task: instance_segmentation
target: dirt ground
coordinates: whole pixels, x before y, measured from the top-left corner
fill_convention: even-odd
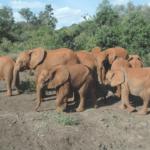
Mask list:
[[[34,112],[35,100],[35,92],[31,93],[25,92],[20,95],[10,97],[6,97],[4,94],[5,87],[3,82],[0,82],[0,146],[0,150],[150,150],[150,114],[143,116],[139,116],[136,112],[131,114],[125,111],[119,110],[118,106],[120,102],[109,98],[105,103],[102,99],[100,102],[100,107],[96,109],[92,108],[87,108],[84,112],[78,113],[76,112],[64,113],[63,116],[77,120],[78,124],[66,125],[58,121],[58,115],[55,111],[55,96],[48,100],[43,102],[39,112]],[[137,106],[138,110],[142,106]]]

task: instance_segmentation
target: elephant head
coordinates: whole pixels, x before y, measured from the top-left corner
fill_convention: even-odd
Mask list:
[[[105,51],[108,56],[109,65],[110,64],[112,64],[116,58],[120,57],[126,59],[128,58],[128,54],[127,50],[121,47],[115,47],[113,48],[109,48],[105,50]]]
[[[109,82],[111,86],[114,87],[120,85],[125,82],[125,75],[123,71],[119,70],[111,71],[113,70],[109,71],[108,71],[106,75],[106,79],[108,82],[108,84]]]
[[[35,69],[39,63],[40,64],[43,61],[46,53],[42,48],[36,48],[36,49],[25,51],[21,53],[20,54],[17,59],[14,67],[13,77],[14,77],[13,85],[15,85],[19,71],[21,71],[29,69]]]
[[[111,54],[107,54],[108,58],[109,65],[110,64],[112,64],[115,60],[117,57],[115,54],[116,53],[109,53]]]
[[[94,56],[96,57],[97,72],[98,74],[98,79],[100,83],[100,84],[104,83],[105,78],[105,74],[106,74],[108,67],[109,69],[108,56],[105,52],[104,50],[103,52],[96,53],[98,54]]]
[[[99,47],[95,47],[91,50],[92,54],[96,54],[100,52],[101,52],[101,48]]]
[[[136,55],[129,55],[128,61],[132,68],[140,68],[144,66],[143,62],[140,56]]]
[[[59,66],[55,66],[51,69],[50,70],[46,78],[45,79],[46,83],[48,80],[48,88],[51,89],[56,88],[62,85],[69,80],[69,72],[65,66],[63,65],[57,65]]]

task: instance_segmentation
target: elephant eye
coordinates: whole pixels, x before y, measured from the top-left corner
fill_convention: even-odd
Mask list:
[[[133,60],[133,57],[132,57],[127,60],[129,61]]]

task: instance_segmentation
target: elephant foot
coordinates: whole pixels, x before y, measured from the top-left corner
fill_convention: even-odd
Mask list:
[[[121,97],[120,93],[115,93],[114,95],[119,98]]]
[[[142,115],[146,115],[148,113],[147,110],[141,110],[137,112],[139,113],[137,114]]]
[[[6,92],[6,96],[12,96],[12,93],[10,92]]]
[[[38,110],[39,106],[35,107],[34,111],[38,112]]]
[[[17,90],[16,89],[16,93],[15,91],[16,95],[22,94],[21,93],[21,91]]]
[[[136,110],[134,107],[130,106],[128,106],[127,109],[127,111],[131,113],[131,112],[135,112]]]
[[[94,108],[96,108],[97,110],[98,106],[97,103],[96,105],[95,103]]]
[[[56,110],[57,114],[58,113],[64,112],[63,111],[61,107],[57,107]]]
[[[122,105],[119,105],[119,109],[124,110],[126,109],[126,106],[124,104],[120,104]]]
[[[84,110],[84,108],[80,108],[80,107],[76,109],[76,112],[83,112]]]
[[[40,103],[38,103],[35,108],[34,110],[38,112],[39,106],[40,108]]]

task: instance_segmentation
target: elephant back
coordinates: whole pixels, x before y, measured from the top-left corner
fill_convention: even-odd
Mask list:
[[[59,48],[61,49],[51,50],[47,51],[47,55],[46,55],[45,59],[41,65],[42,65],[42,68],[46,69],[50,70],[48,69],[51,69],[52,66],[61,65],[71,65],[79,63],[78,59],[76,55],[71,49],[65,48]]]

